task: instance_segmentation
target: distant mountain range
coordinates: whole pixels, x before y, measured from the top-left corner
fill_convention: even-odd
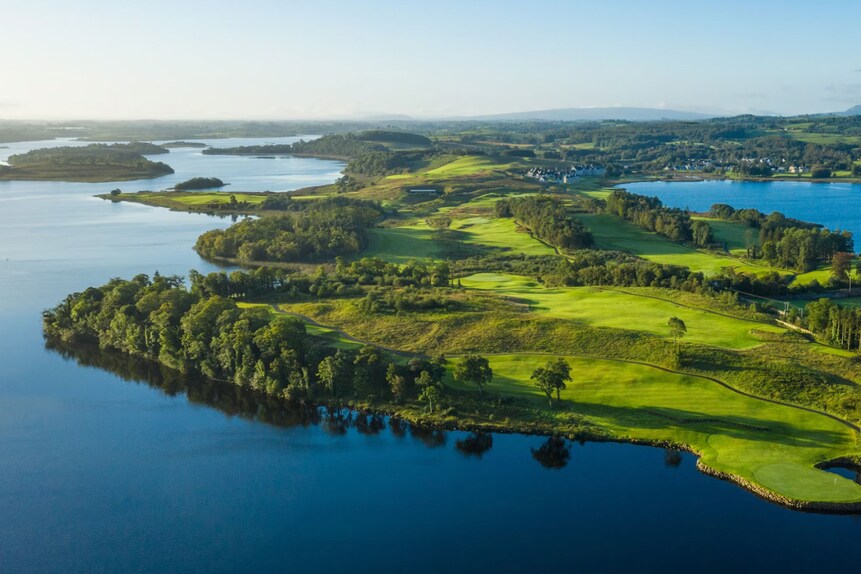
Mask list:
[[[707,114],[662,108],[626,107],[580,107],[578,108],[563,108],[472,116],[440,117],[416,117],[400,114],[385,114],[363,117],[362,121],[432,121],[436,120],[449,121],[592,121],[613,120],[636,121],[659,121],[666,120],[689,121],[704,120],[719,117],[726,117],[725,114]],[[811,116],[848,116],[861,115],[861,105],[857,105],[845,111],[815,114]],[[754,114],[776,116],[781,114],[762,111]]]
[[[702,120],[718,116],[691,112],[660,108],[620,107],[595,107],[593,108],[564,108],[499,114],[476,116],[461,119],[501,121],[589,121],[612,120],[642,121],[679,120]]]
[[[861,105],[856,105],[843,112],[838,112],[832,115],[844,116],[848,116],[861,115]]]

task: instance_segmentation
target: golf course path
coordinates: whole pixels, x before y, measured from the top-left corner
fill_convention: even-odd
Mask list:
[[[738,389],[723,381],[711,376],[675,370],[648,362],[626,359],[602,357],[582,354],[561,354],[546,352],[535,352],[531,351],[518,354],[533,355],[560,356],[613,362],[637,365],[653,368],[671,374],[692,377],[706,380],[721,386],[732,392],[748,398],[815,414],[829,418],[855,431],[861,432],[861,427],[829,413],[811,408],[755,395]],[[420,357],[427,356],[422,353],[407,352],[382,346],[378,344],[356,338],[339,328],[322,324],[308,316],[282,309],[274,304],[270,304],[271,308],[277,313],[297,318],[313,326],[337,333],[345,339],[359,344],[372,346],[401,357]],[[485,356],[503,356],[509,355],[513,353],[484,353]]]

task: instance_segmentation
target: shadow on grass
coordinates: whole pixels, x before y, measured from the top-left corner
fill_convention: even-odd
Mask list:
[[[719,435],[741,440],[763,442],[793,447],[822,448],[828,445],[840,444],[845,441],[845,434],[831,430],[802,428],[793,424],[781,421],[766,420],[740,415],[715,415],[707,413],[657,406],[621,407],[603,404],[577,402],[574,407],[576,411],[588,417],[600,417],[617,426],[655,430],[665,429],[669,431],[678,430],[693,431],[711,435]]]

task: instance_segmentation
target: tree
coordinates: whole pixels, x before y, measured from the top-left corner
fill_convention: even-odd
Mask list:
[[[347,354],[343,350],[338,350],[335,355],[326,357],[319,363],[317,373],[317,381],[333,396],[342,396],[351,384],[352,372],[352,365]]]
[[[367,345],[360,349],[355,358],[353,364],[353,379],[356,390],[365,395],[375,394],[384,392],[387,385],[386,377],[389,361],[378,348]]]
[[[493,374],[487,359],[476,355],[467,355],[458,363],[454,370],[454,379],[459,382],[470,383],[478,386],[480,397],[483,393],[483,386],[491,382]]]
[[[426,370],[422,370],[419,375],[415,380],[415,384],[421,388],[426,388],[430,386],[434,383],[432,375]]]
[[[692,225],[692,234],[694,242],[698,247],[702,247],[707,246],[713,242],[713,234],[711,226],[703,220],[695,220]]]
[[[442,394],[440,390],[437,386],[432,385],[424,388],[419,396],[419,400],[423,401],[428,403],[428,412],[433,413],[436,407],[439,403],[442,397]]]
[[[566,361],[562,358],[558,358],[547,362],[544,367],[539,367],[533,371],[531,378],[539,388],[545,393],[552,409],[552,397],[554,390],[557,395],[557,400],[561,400],[561,390],[566,389],[566,381],[571,381],[570,372],[570,367]]]
[[[811,172],[811,177],[818,179],[830,178],[832,174],[831,169],[825,166],[814,166]]]
[[[747,229],[745,232],[745,236],[746,256],[750,258],[756,258],[756,246],[757,248],[756,234],[753,229]]]
[[[832,257],[831,276],[838,281],[849,281],[849,273],[853,256],[851,253],[843,252],[836,252]]]
[[[386,380],[395,399],[398,402],[406,397],[409,393],[409,387],[407,378],[400,374],[397,366],[393,363],[389,363],[386,374]]]
[[[680,352],[680,340],[687,332],[686,325],[683,320],[677,317],[672,317],[668,320],[668,324],[672,336],[673,336],[675,344],[677,359]]]
[[[557,400],[560,400],[561,390],[565,390],[567,387],[566,382],[572,381],[571,374],[571,367],[565,359],[559,357],[547,363],[546,367],[556,374],[557,378],[555,382],[555,388],[557,396]]]
[[[548,369],[540,367],[533,371],[531,378],[539,389],[543,391],[547,397],[550,406],[552,409],[552,398],[555,387],[555,380],[557,379],[557,375]]]

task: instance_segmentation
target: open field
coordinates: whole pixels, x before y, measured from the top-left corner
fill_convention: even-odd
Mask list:
[[[783,333],[785,329],[770,325],[680,305],[668,299],[658,299],[653,293],[657,291],[638,288],[618,289],[590,287],[545,288],[531,278],[495,273],[481,273],[462,279],[463,286],[474,289],[487,290],[529,306],[530,311],[548,315],[555,318],[581,321],[591,326],[638,330],[662,337],[669,337],[668,318],[675,315],[685,321],[688,329],[685,341],[738,349],[756,346],[762,341],[751,333],[751,329],[773,333]]]
[[[856,432],[845,425],[824,416],[743,396],[704,378],[671,373],[646,365],[579,357],[565,357],[571,366],[574,380],[561,395],[563,406],[557,406],[557,416],[564,419],[566,408],[571,408],[619,438],[687,445],[701,455],[701,463],[716,470],[735,475],[789,499],[824,502],[861,502],[861,486],[848,479],[814,468],[815,464],[858,452]],[[547,355],[502,355],[488,357],[495,376],[488,388],[489,392],[531,399],[537,405],[546,405],[546,398],[530,381],[531,371],[547,362]],[[448,380],[453,387],[466,390],[464,385]]]

